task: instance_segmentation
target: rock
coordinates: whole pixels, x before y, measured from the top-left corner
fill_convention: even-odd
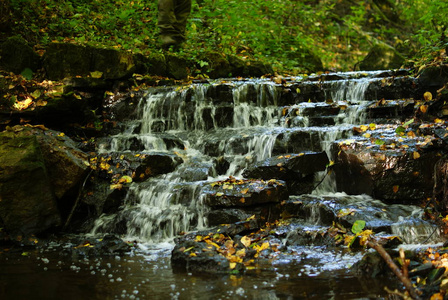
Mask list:
[[[209,78],[228,78],[232,72],[230,64],[224,55],[218,52],[210,51],[212,52],[205,53],[201,56],[200,61],[207,64],[202,68],[206,71],[203,73],[208,74]]]
[[[187,242],[176,244],[176,245],[172,252],[171,259],[171,264],[174,271],[181,272],[190,272],[196,274],[224,274],[229,273],[230,269],[229,270],[230,265],[229,261],[223,256],[217,255],[213,252],[207,252],[201,251],[208,245],[205,243],[199,243],[192,241],[187,241]],[[194,257],[191,253],[195,253]]]
[[[376,139],[372,137],[375,143],[361,139],[336,142],[332,146],[332,152],[335,158],[335,163],[334,167],[337,189],[352,195],[357,194],[366,194],[387,202],[400,202],[407,203],[418,202],[431,196],[434,183],[433,174],[435,164],[440,158],[440,153],[437,149],[436,141],[430,139],[425,141],[425,137],[417,138],[401,138],[402,142],[398,141],[398,137],[390,139]],[[416,148],[415,143],[422,143]]]
[[[376,252],[369,252],[363,256],[362,260],[357,262],[349,269],[353,272],[359,276],[366,277],[375,278],[383,276],[389,275],[391,271],[382,257]]]
[[[177,166],[184,161],[178,156],[174,154],[160,153],[152,153],[145,156],[140,165],[136,168],[134,176],[133,176],[135,181],[143,181],[148,178],[162,174],[166,174],[174,171]]]
[[[420,85],[425,86],[429,90],[435,94],[433,90],[441,88],[444,84],[448,83],[448,65],[442,65],[440,66],[430,66],[426,67],[420,71],[417,76],[418,82]]]
[[[47,48],[44,57],[44,66],[47,76],[51,80],[60,80],[66,77],[86,76],[91,74],[91,59],[92,55],[90,47],[65,43],[52,43]]]
[[[224,181],[218,181],[207,185],[201,190],[205,195],[205,203],[212,207],[240,207],[255,206],[268,203],[277,203],[287,199],[288,197],[288,191],[283,181],[271,180],[266,182],[261,180],[237,180],[232,177]]]
[[[122,51],[111,49],[105,49],[65,43],[52,43],[47,48],[44,57],[44,65],[47,75],[50,80],[59,80],[67,77],[86,76],[90,76],[92,72],[97,71],[102,73],[101,76],[105,79],[118,79],[129,78],[137,69],[137,60],[129,53]]]
[[[160,76],[167,76],[167,66],[166,59],[164,55],[159,53],[152,53],[147,56],[140,54],[136,54],[136,58],[139,63],[139,68],[138,72],[142,74],[148,74]]]
[[[41,63],[39,55],[33,51],[33,49],[29,46],[25,40],[18,36],[14,36],[9,38],[4,42],[0,46],[0,66],[3,70],[13,72],[19,74],[27,68],[32,69],[30,70],[35,71],[40,68]]]
[[[298,154],[286,154],[270,158],[262,162],[258,162],[253,166],[247,169],[243,172],[243,176],[247,178],[251,178],[267,180],[272,179],[278,179],[286,182],[290,194],[297,195],[311,193],[315,185],[314,178],[315,173],[325,170],[329,160],[325,152],[311,152],[309,151]]]
[[[286,154],[273,157],[261,162],[258,162],[253,166],[244,171],[243,176],[250,178],[255,178],[267,180],[272,179],[289,180],[287,179],[295,178],[325,170],[329,160],[325,152],[315,152],[307,151],[296,154]]]
[[[178,56],[177,56],[170,54],[166,54],[165,57],[167,68],[167,74],[168,76],[178,80],[185,79],[186,79],[188,75],[187,66],[187,60]]]
[[[379,43],[374,45],[365,58],[360,62],[359,66],[360,70],[364,70],[368,71],[375,70],[382,70],[397,69],[401,67],[405,62],[405,58],[396,50],[392,47],[383,43]]]
[[[80,240],[75,242],[79,245],[72,247],[64,247],[64,250],[60,253],[63,255],[67,255],[80,258],[87,257],[119,256],[123,255],[131,250],[131,246],[118,237],[114,235],[106,235],[102,239],[98,239]]]
[[[289,51],[287,56],[289,60],[295,61],[294,67],[305,70],[311,73],[317,72],[319,71],[323,71],[324,69],[321,59],[309,49],[304,48],[299,46],[299,49],[295,51]]]
[[[6,230],[12,234],[37,234],[61,224],[61,212],[65,212],[73,205],[79,184],[85,178],[88,165],[87,155],[76,149],[72,140],[54,131],[22,126],[16,126],[0,134],[0,171],[0,217],[3,221]]]

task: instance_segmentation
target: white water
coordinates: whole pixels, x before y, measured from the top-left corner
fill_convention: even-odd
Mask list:
[[[201,187],[211,181],[220,180],[231,176],[239,178],[244,169],[254,163],[271,157],[278,135],[306,127],[308,131],[317,133],[322,149],[329,154],[332,142],[343,137],[352,127],[363,123],[365,106],[364,94],[371,81],[376,79],[365,78],[355,80],[345,80],[334,82],[334,91],[328,95],[333,101],[333,105],[341,107],[340,113],[334,117],[335,125],[330,127],[308,127],[310,117],[301,114],[304,109],[321,105],[321,103],[301,103],[290,106],[285,113],[277,106],[279,94],[276,86],[271,83],[243,83],[228,84],[232,89],[232,98],[226,104],[233,107],[233,115],[227,119],[228,124],[218,119],[222,113],[217,113],[218,107],[207,96],[208,85],[196,85],[164,91],[155,90],[149,92],[146,98],[141,100],[139,106],[141,119],[129,123],[122,133],[113,137],[109,145],[103,147],[102,152],[128,152],[133,139],[139,140],[144,148],[142,152],[176,152],[185,162],[171,174],[155,177],[142,184],[133,184],[128,195],[124,209],[116,216],[105,216],[97,220],[93,233],[113,230],[117,222],[124,221],[127,225],[127,234],[130,239],[154,242],[168,241],[181,232],[207,228],[207,209],[203,202]],[[334,179],[330,173],[312,194],[319,196],[334,193],[336,189]],[[224,157],[230,164],[226,173],[219,176],[213,166],[213,156],[208,154],[212,146],[214,155]],[[160,132],[174,136],[182,140],[186,148],[167,149]],[[198,180],[189,180],[185,173],[190,169],[197,169],[199,164],[204,170],[205,177]],[[416,235],[429,235],[426,233],[412,233],[406,238],[409,242],[417,240]],[[404,227],[398,222],[395,228],[397,234],[406,235],[406,230],[399,232]],[[292,118],[300,118],[296,127],[290,127]],[[320,217],[316,213],[313,218],[317,222]],[[322,172],[319,176],[324,177],[326,172]]]

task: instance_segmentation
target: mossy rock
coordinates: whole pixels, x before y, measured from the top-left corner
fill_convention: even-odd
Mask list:
[[[27,68],[35,71],[40,68],[41,63],[39,55],[33,51],[33,50],[27,43],[23,38],[16,36],[9,38],[4,42],[0,45],[0,68],[13,73],[19,74]]]
[[[90,69],[92,53],[90,47],[65,43],[52,43],[47,47],[45,56],[44,57],[44,66],[47,76],[50,80],[59,80],[67,77],[86,76],[90,74],[91,68]]]
[[[159,53],[152,53],[146,56],[140,54],[136,54],[135,57],[137,61],[138,66],[137,73],[142,74],[149,74],[159,76],[167,76],[167,66],[166,59],[164,55]]]
[[[213,51],[211,51],[202,55],[200,59],[207,63],[203,68],[203,72],[211,78],[226,78],[232,76],[232,71],[231,66],[229,62],[223,54]]]
[[[324,69],[323,64],[320,58],[314,53],[309,49],[302,47],[297,50],[289,52],[287,56],[291,60],[295,62],[294,67],[311,73],[316,72],[323,71]]]
[[[168,76],[178,80],[185,79],[187,78],[189,74],[187,68],[187,60],[179,56],[178,56],[171,54],[167,54],[165,55],[167,70],[167,74]]]
[[[60,80],[64,78],[80,76],[82,77],[91,75],[91,72],[100,72],[103,79],[122,79],[131,77],[133,73],[137,71],[138,67],[138,61],[135,56],[127,52],[113,49],[106,49],[66,43],[52,43],[47,47],[44,59],[44,65],[47,75],[50,80]]]
[[[379,70],[386,70],[397,69],[401,67],[405,62],[405,58],[394,48],[388,45],[383,43],[379,43],[372,48],[364,59],[359,65],[360,70],[368,71]]]

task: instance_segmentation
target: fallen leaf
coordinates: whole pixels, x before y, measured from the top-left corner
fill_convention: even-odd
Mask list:
[[[247,236],[243,236],[240,240],[242,244],[246,247],[249,247],[251,243],[251,239]]]
[[[426,92],[425,92],[423,96],[426,102],[427,101],[431,101],[433,97],[432,98],[432,93],[428,91]]]

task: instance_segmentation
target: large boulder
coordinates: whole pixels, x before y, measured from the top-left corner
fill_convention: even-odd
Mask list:
[[[380,43],[375,45],[374,45],[365,58],[360,62],[359,67],[362,70],[368,71],[373,70],[382,70],[397,69],[401,67],[405,62],[405,58],[394,48],[386,44]]]
[[[27,68],[36,71],[40,66],[40,58],[38,54],[29,46],[25,40],[18,36],[14,36],[9,38],[4,42],[0,45],[0,68],[14,73],[19,74]]]
[[[36,127],[16,126],[0,133],[0,218],[4,224],[5,230],[12,235],[37,234],[61,224],[61,210],[66,210],[73,205],[77,192],[77,188],[85,177],[88,166],[87,155],[76,148],[72,140],[60,133],[42,128]]]
[[[434,183],[433,174],[435,165],[440,158],[442,150],[437,147],[438,141],[431,137],[413,137],[399,136],[388,139],[383,138],[361,139],[363,138],[335,142],[332,147],[332,151],[335,163],[334,167],[337,189],[348,194],[366,194],[386,202],[407,203],[417,203],[431,196]]]

